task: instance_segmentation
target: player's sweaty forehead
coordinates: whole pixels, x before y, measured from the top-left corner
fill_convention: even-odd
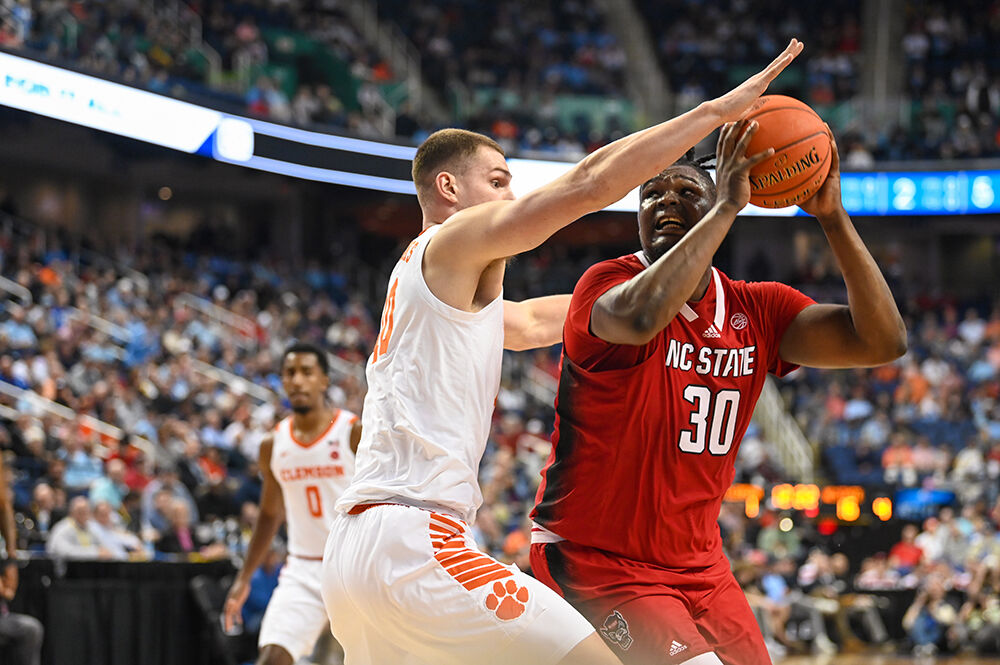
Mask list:
[[[668,167],[652,178],[644,183],[640,188],[640,192],[644,192],[650,186],[661,183],[667,183],[675,180],[679,180],[695,184],[702,188],[711,188],[714,184],[708,176],[696,167],[686,164],[675,164]]]

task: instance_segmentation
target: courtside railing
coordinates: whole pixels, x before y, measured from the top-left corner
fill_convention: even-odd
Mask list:
[[[814,457],[812,448],[798,424],[788,412],[775,381],[769,376],[765,382],[753,416],[761,427],[765,439],[774,444],[777,458],[785,472],[787,479],[802,482],[814,482]]]

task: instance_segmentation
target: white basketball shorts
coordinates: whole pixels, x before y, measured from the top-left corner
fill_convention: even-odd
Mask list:
[[[334,517],[323,560],[322,593],[334,635],[346,651],[345,665],[421,664],[426,665],[512,664],[553,665],[595,630],[578,612],[548,587],[515,568],[502,565],[479,550],[467,525],[455,517],[397,504],[376,504],[357,514]]]
[[[321,561],[289,556],[279,575],[279,580],[266,609],[261,625],[258,641],[259,648],[272,643],[283,648],[295,659],[311,654],[319,637],[329,624],[320,589]]]

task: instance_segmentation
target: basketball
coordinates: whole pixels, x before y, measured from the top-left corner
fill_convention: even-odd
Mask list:
[[[751,155],[774,147],[774,156],[756,166],[750,172],[751,195],[750,203],[767,208],[779,208],[798,204],[812,196],[824,182],[830,168],[831,144],[827,127],[815,111],[799,100],[783,95],[767,95],[760,98],[751,108],[746,118],[758,121],[759,125],[746,154]]]

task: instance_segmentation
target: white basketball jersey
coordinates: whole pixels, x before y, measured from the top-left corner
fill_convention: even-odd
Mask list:
[[[354,472],[355,460],[350,445],[351,430],[358,417],[347,410],[338,410],[326,431],[310,443],[299,441],[294,436],[291,417],[283,419],[275,430],[270,466],[273,474],[281,488],[286,513],[289,553],[304,558],[322,558],[334,506],[349,484]]]
[[[485,448],[500,381],[503,340],[502,294],[476,314],[454,308],[436,299],[424,280],[421,267],[426,246],[442,226],[436,224],[413,241],[392,271],[378,340],[367,365],[368,392],[364,403],[362,435],[354,480],[336,506],[343,513],[358,504],[385,501],[446,511],[471,523],[482,500],[477,471]]]

